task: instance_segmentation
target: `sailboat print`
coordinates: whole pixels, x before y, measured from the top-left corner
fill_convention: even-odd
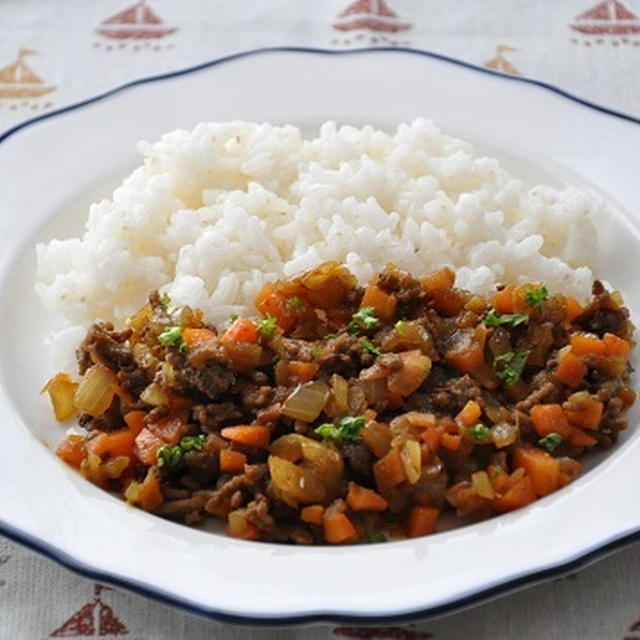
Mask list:
[[[139,1],[107,19],[103,21],[95,32],[105,37],[118,40],[130,40],[160,39],[175,32],[176,28],[167,26],[147,4],[145,0]]]
[[[55,87],[46,85],[40,77],[28,66],[24,60],[25,57],[37,53],[29,49],[20,49],[16,61],[0,69],[0,99],[5,98],[12,98],[16,99],[33,98],[39,97],[53,91]]]
[[[356,0],[341,13],[333,25],[334,29],[341,31],[349,31],[363,29],[379,32],[395,33],[409,29],[411,25],[400,20],[398,16],[387,4],[384,0]]]
[[[498,45],[496,48],[496,56],[484,63],[484,66],[490,69],[513,75],[520,75],[517,70],[507,59],[504,54],[509,52],[516,51],[516,49],[507,45]]]
[[[116,617],[112,609],[101,600],[101,592],[110,588],[95,584],[94,589],[94,600],[80,609],[49,636],[52,637],[91,637],[121,635],[127,635],[128,631],[124,624]]]
[[[606,0],[576,17],[575,22],[570,25],[571,29],[586,35],[609,35],[620,36],[640,34],[640,22],[635,14],[630,11],[618,0]]]

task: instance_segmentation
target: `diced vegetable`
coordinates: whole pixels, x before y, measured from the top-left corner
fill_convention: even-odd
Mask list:
[[[262,315],[274,317],[277,323],[284,331],[288,331],[294,324],[297,310],[301,308],[302,304],[299,298],[295,296],[288,300],[286,297],[276,290],[276,286],[272,283],[266,283],[255,300],[255,306]],[[297,304],[291,302],[297,299]]]
[[[559,468],[558,461],[547,452],[541,449],[530,447],[516,447],[514,454],[514,466],[524,468],[527,476],[531,479],[535,493],[539,496],[545,496],[553,492],[559,488]]]
[[[468,428],[466,433],[472,441],[476,443],[481,444],[489,443],[491,440],[491,430],[485,425],[481,423],[478,423],[473,426]]]
[[[420,479],[422,468],[422,451],[420,445],[417,441],[409,439],[405,442],[400,451],[400,454],[406,477],[410,484],[414,484]]]
[[[372,420],[366,423],[361,432],[362,439],[378,458],[384,457],[389,450],[391,441],[391,433],[387,424],[378,422]]]
[[[361,309],[367,307],[372,309],[375,316],[386,322],[390,322],[394,318],[397,305],[397,297],[392,293],[388,293],[376,285],[369,285],[365,291],[360,305]]]
[[[300,517],[302,521],[319,526],[323,525],[324,514],[325,508],[321,505],[308,505],[310,506],[303,507],[300,512]]]
[[[454,451],[459,449],[461,442],[461,436],[457,434],[444,433],[441,438],[441,443],[444,448]]]
[[[373,466],[374,475],[378,491],[383,495],[395,486],[404,482],[407,478],[403,462],[398,448],[392,448],[387,454],[376,462]]]
[[[98,364],[91,367],[86,373],[75,392],[73,403],[78,410],[83,411],[94,417],[102,415],[110,406],[113,400],[114,394],[114,385],[116,381],[116,374],[112,371],[102,365]]]
[[[512,314],[514,311],[514,299],[515,285],[509,285],[496,293],[494,301],[494,308],[501,314]]]
[[[88,451],[102,458],[109,457],[125,456],[133,458],[134,452],[134,444],[135,434],[129,428],[107,433],[103,432],[88,440],[86,444]]]
[[[159,449],[166,444],[165,442],[153,433],[149,428],[145,427],[135,438],[134,450],[135,454],[142,463],[146,465],[155,465],[157,462],[157,454]]]
[[[493,371],[507,386],[513,386],[521,377],[528,358],[530,353],[529,349],[521,352],[507,352],[494,358]]]
[[[164,502],[164,497],[161,491],[157,475],[151,467],[147,472],[146,476],[140,487],[139,498],[139,503],[142,508],[147,511],[153,511]]]
[[[145,419],[147,412],[139,410],[134,410],[129,412],[124,415],[124,420],[128,427],[133,433],[136,437],[146,425]]]
[[[446,354],[446,360],[448,364],[461,373],[472,373],[484,363],[484,344],[478,341],[473,330],[465,330],[456,332],[452,348]]]
[[[324,535],[326,542],[333,544],[347,543],[356,541],[358,537],[357,531],[348,517],[342,513],[325,514],[323,521]]]
[[[258,527],[247,519],[245,511],[241,510],[230,511],[227,516],[228,524],[226,531],[229,536],[246,540],[259,540],[261,536]]]
[[[583,447],[589,447],[593,446],[597,444],[597,440],[592,436],[587,433],[587,432],[577,428],[573,428],[569,439],[570,443],[574,446]]]
[[[563,409],[567,419],[571,426],[581,429],[587,429],[594,430],[598,429],[602,418],[604,407],[603,403],[586,391],[579,391],[571,395],[563,405]]]
[[[604,355],[611,356],[621,357],[626,359],[629,354],[631,346],[627,341],[611,333],[605,333],[603,338],[604,350]]]
[[[278,328],[277,321],[275,317],[268,313],[267,313],[265,318],[261,319],[258,323],[258,327],[261,335],[267,338],[273,338],[275,335]]]
[[[431,534],[435,532],[438,518],[441,513],[437,508],[417,505],[412,508],[407,525],[407,537],[412,538]]]
[[[402,368],[390,374],[387,382],[387,386],[390,392],[398,394],[405,397],[411,394],[419,388],[428,376],[431,370],[432,361],[428,356],[424,355],[418,350],[404,352],[399,354],[403,362]]]
[[[495,496],[495,492],[487,474],[486,471],[479,471],[472,474],[471,479],[472,487],[474,490],[480,497],[492,500]]]
[[[186,424],[184,418],[178,415],[169,415],[159,420],[148,422],[147,427],[152,432],[165,443],[173,445],[177,444],[182,438],[186,431]]]
[[[60,443],[56,449],[56,455],[74,468],[79,469],[87,454],[83,436],[75,434],[71,434],[64,440]]]
[[[564,439],[569,437],[571,430],[569,423],[561,405],[557,404],[539,404],[532,407],[530,414],[534,428],[539,435],[544,437],[554,432]]]
[[[485,323],[487,327],[495,327],[505,325],[516,327],[528,323],[529,317],[526,313],[508,314],[498,314],[495,309],[490,309],[485,318]]]
[[[514,481],[505,493],[494,498],[491,503],[494,510],[501,513],[521,508],[534,501],[537,496],[532,482],[530,478],[524,475]]]
[[[387,510],[388,502],[381,496],[372,490],[361,486],[353,482],[349,482],[346,503],[349,508],[354,511],[372,511],[374,512]]]
[[[605,351],[605,345],[603,341],[595,335],[586,333],[578,333],[571,336],[570,340],[571,350],[575,355],[580,356],[591,354],[596,354],[603,355]]]
[[[264,449],[268,448],[271,435],[270,427],[259,425],[236,425],[238,426],[225,427],[220,431],[220,435],[224,438],[236,443],[252,447]]]
[[[182,331],[182,335],[187,351],[202,347],[206,345],[215,344],[217,338],[213,331],[205,328],[186,328]]]
[[[220,470],[225,473],[237,474],[242,472],[247,461],[247,456],[243,453],[227,449],[221,449],[219,457],[220,466]]]
[[[562,444],[563,440],[562,436],[555,432],[551,432],[539,440],[538,443],[541,447],[550,453],[552,453],[556,448]]]
[[[357,312],[353,314],[352,319],[348,326],[348,331],[353,335],[357,334],[362,330],[366,330],[376,328],[379,324],[379,319],[375,316],[375,311],[373,307],[361,307]]]
[[[173,346],[177,347],[180,351],[184,351],[186,347],[185,339],[182,334],[184,328],[180,326],[173,326],[166,329],[158,335],[158,340],[160,344],[166,347]]]
[[[572,353],[570,345],[560,350],[558,357],[558,367],[555,375],[558,380],[571,388],[575,388],[579,386],[587,372],[587,368],[579,357]]]
[[[496,447],[499,449],[509,446],[516,441],[519,433],[519,430],[516,424],[509,422],[500,422],[491,427],[491,439]]]
[[[566,314],[565,318],[566,322],[571,323],[583,312],[582,306],[580,304],[576,299],[572,297],[568,297],[566,304]]]
[[[478,422],[482,414],[482,410],[479,404],[473,400],[469,400],[455,418],[456,422],[463,427],[470,427]]]
[[[311,363],[299,361],[289,361],[286,366],[289,379],[294,382],[303,383],[313,380],[317,374],[320,366],[316,363]]]
[[[539,308],[544,300],[548,298],[549,293],[546,287],[543,285],[536,288],[531,288],[526,292],[525,297],[526,302],[530,307],[535,308]]]
[[[317,381],[307,383],[298,385],[285,401],[281,410],[283,414],[292,418],[308,422],[312,422],[316,420],[322,411],[329,395],[329,388],[326,383]]]
[[[238,317],[221,337],[221,343],[226,347],[238,342],[244,342],[252,344],[257,342],[259,335],[259,330],[255,323],[246,318]]]
[[[65,421],[71,418],[77,413],[77,409],[74,403],[74,396],[79,383],[74,382],[69,374],[63,373],[58,373],[47,382],[40,393],[48,392],[53,407],[56,420],[61,421]]]

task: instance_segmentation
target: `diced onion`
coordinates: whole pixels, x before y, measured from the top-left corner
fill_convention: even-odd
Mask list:
[[[402,463],[408,480],[410,484],[414,484],[419,480],[422,468],[421,451],[420,444],[414,440],[407,440],[403,446],[400,452]]]
[[[102,463],[101,468],[104,473],[107,477],[112,479],[119,478],[124,471],[129,465],[130,459],[126,456],[118,456]]]
[[[98,364],[90,368],[76,390],[73,401],[76,408],[89,414],[94,417],[102,415],[110,406],[113,400],[114,394],[114,385],[116,381],[116,374],[108,368]]]
[[[74,397],[78,384],[73,381],[69,374],[63,373],[58,373],[47,382],[41,393],[48,392],[54,411],[55,416],[58,421],[65,421],[72,417],[77,411],[74,402]]]
[[[472,487],[478,496],[488,499],[495,499],[495,492],[487,474],[485,471],[479,471],[471,475]]]
[[[147,404],[154,406],[168,405],[169,399],[167,395],[158,384],[152,383],[143,390],[140,396],[140,399]]]
[[[518,434],[518,428],[515,424],[507,422],[501,422],[491,427],[491,437],[495,446],[500,449],[508,446],[512,444],[516,441]]]
[[[344,416],[349,412],[348,397],[349,389],[348,382],[341,376],[337,374],[332,374],[330,381],[331,391],[324,408],[325,413],[330,417]]]
[[[323,382],[315,381],[309,383],[298,385],[285,401],[280,412],[289,417],[307,422],[312,422],[317,419],[324,407],[329,395],[329,386]]]
[[[424,355],[418,350],[413,350],[399,354],[403,361],[403,365],[401,369],[392,372],[389,377],[387,385],[390,392],[401,394],[403,396],[408,396],[418,389],[428,376],[431,370],[432,361],[428,356]]]

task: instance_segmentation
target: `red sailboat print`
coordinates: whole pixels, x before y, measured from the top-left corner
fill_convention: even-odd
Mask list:
[[[580,33],[590,35],[609,35],[620,36],[640,34],[640,22],[635,14],[630,11],[618,0],[606,0],[578,16],[574,23],[570,25],[572,29]]]
[[[128,634],[127,628],[115,615],[112,608],[104,603],[101,598],[101,593],[110,588],[97,584],[94,587],[94,599],[76,612],[49,636],[53,637],[92,637],[119,636]]]
[[[166,25],[162,19],[147,5],[146,0],[140,0],[134,4],[103,21],[96,30],[97,33],[107,38],[118,40],[157,40],[173,33],[178,29]]]
[[[334,39],[332,44],[357,44],[363,40],[367,41],[367,35],[369,44],[389,44],[393,46],[410,44],[406,42],[399,42],[391,36],[410,29],[412,25],[399,17],[397,13],[393,11],[385,0],[355,0],[344,9],[337,17],[332,26],[335,30],[349,34],[344,40]]]

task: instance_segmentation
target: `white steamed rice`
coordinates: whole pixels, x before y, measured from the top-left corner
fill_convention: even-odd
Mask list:
[[[62,314],[68,327],[52,338],[63,349],[80,338],[85,327],[98,318],[121,322],[143,304],[150,290],[158,288],[169,293],[174,304],[202,308],[211,323],[225,321],[231,313],[253,313],[252,301],[265,281],[295,274],[329,260],[343,260],[363,283],[390,261],[419,275],[447,264],[457,270],[457,285],[483,293],[502,282],[544,281],[549,288],[585,299],[594,279],[589,266],[598,252],[594,218],[600,205],[575,188],[526,187],[493,159],[477,154],[469,143],[445,135],[429,120],[418,119],[399,126],[394,136],[368,126],[361,128],[324,123],[317,138],[304,140],[298,127],[240,122],[199,124],[193,131],[175,130],[153,144],[140,142],[139,149],[146,159],[109,198],[91,206],[84,236],[37,245],[37,292],[46,308]]]

